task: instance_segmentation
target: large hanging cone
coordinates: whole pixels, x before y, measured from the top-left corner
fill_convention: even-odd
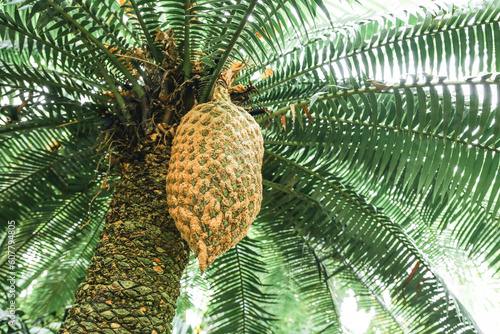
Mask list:
[[[261,172],[263,156],[263,139],[259,125],[254,120],[244,109],[220,98],[217,102],[210,102],[198,105],[184,116],[173,141],[172,153],[167,181],[167,195],[169,210],[181,234],[198,257],[201,273],[220,255],[227,251],[245,236],[251,224],[260,210],[262,198],[262,177]]]

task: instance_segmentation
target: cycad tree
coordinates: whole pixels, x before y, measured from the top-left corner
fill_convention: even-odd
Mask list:
[[[382,333],[478,333],[479,326],[439,273],[449,267],[460,267],[465,260],[494,270],[497,280],[500,257],[499,211],[500,97],[500,6],[494,0],[469,8],[435,5],[395,16],[366,17],[361,20],[336,20],[337,7],[350,5],[319,0],[210,1],[146,0],[31,0],[3,2],[0,10],[1,180],[2,253],[0,267],[3,285],[13,270],[17,272],[17,305],[33,318],[73,305],[59,333],[170,333],[181,285],[181,277],[189,261],[189,251],[168,213],[165,184],[172,140],[181,118],[195,105],[206,102],[220,79],[229,78],[232,103],[246,108],[260,124],[264,138],[263,206],[247,237],[213,263],[201,281],[195,265],[183,277],[183,294],[189,294],[188,286],[208,289],[210,301],[205,322],[212,333],[343,333],[340,296],[345,288],[355,292],[360,308],[375,313],[370,327]],[[16,268],[9,265],[7,222],[15,221]],[[182,310],[189,304],[184,295],[178,303]],[[289,329],[290,321],[303,327]]]

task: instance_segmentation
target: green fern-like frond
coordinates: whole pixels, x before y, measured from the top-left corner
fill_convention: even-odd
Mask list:
[[[70,302],[93,252],[113,189],[115,140],[134,144],[152,119],[164,128],[166,118],[158,117],[169,98],[180,103],[192,97],[192,103],[206,102],[222,75],[236,60],[246,65],[232,85],[241,84],[254,93],[245,97],[245,108],[266,109],[269,113],[256,117],[264,135],[265,152],[263,173],[264,199],[261,212],[246,238],[217,260],[202,279],[193,260],[183,280],[178,310],[204,312],[205,305],[196,305],[192,291],[204,291],[211,300],[201,326],[213,333],[266,333],[347,332],[341,305],[352,293],[360,310],[374,315],[370,324],[374,332],[475,333],[482,331],[460,299],[448,286],[449,268],[465,267],[454,275],[465,282],[488,267],[498,276],[500,269],[500,238],[497,232],[500,214],[500,103],[500,35],[500,5],[494,1],[464,6],[436,4],[395,14],[374,15],[381,5],[375,1],[291,0],[234,1],[230,0],[132,0],[128,1],[94,0],[0,0],[0,184],[0,219],[17,223],[19,306],[34,316],[61,310]],[[176,323],[179,331],[190,332],[185,314],[179,314]],[[4,285],[8,274],[5,254],[0,257],[0,277]],[[187,111],[175,104],[174,124]],[[164,88],[176,90],[170,97],[156,98]],[[8,227],[0,223],[2,237]],[[3,249],[8,238],[0,237]]]
[[[246,237],[233,248],[218,259],[216,266],[211,266],[207,271],[207,278],[210,282],[209,288],[212,292],[210,307],[208,314],[210,327],[210,333],[266,333],[274,316],[266,310],[265,305],[273,302],[274,296],[262,292],[263,287],[258,275],[265,273],[265,267],[261,260],[259,252],[262,252],[262,245],[258,242]]]
[[[268,155],[273,161],[264,172],[265,179],[277,179],[295,192],[299,192],[316,199],[321,204],[322,210],[310,207],[303,201],[292,199],[281,190],[270,187],[268,195],[270,199],[282,198],[272,203],[279,207],[286,203],[287,219],[299,234],[308,237],[322,252],[335,252],[360,276],[370,280],[376,279],[385,283],[377,285],[374,281],[369,286],[380,296],[385,288],[394,296],[391,311],[414,325],[415,330],[422,331],[427,328],[437,331],[449,326],[453,328],[474,332],[474,321],[468,312],[446,287],[445,281],[432,271],[432,265],[403,229],[353,191],[329,174],[323,165],[316,169],[314,161],[308,162],[300,160],[301,164],[283,157],[283,151],[278,154],[268,151]],[[436,325],[435,320],[447,313],[447,322]],[[412,276],[408,275],[406,270],[418,269]],[[285,171],[277,176],[276,170]],[[435,303],[427,303],[432,299]]]
[[[272,330],[273,333],[299,332],[343,332],[340,322],[339,313],[339,306],[335,297],[335,292],[326,275],[326,266],[315,251],[306,243],[304,239],[296,235],[292,228],[286,226],[282,220],[262,215],[259,222],[255,223],[256,227],[265,243],[268,266],[268,273],[265,277],[270,291],[279,291],[280,299],[283,300],[283,296],[287,296],[286,303],[279,303],[274,306],[276,316],[279,317]],[[293,314],[299,309],[300,314]]]
[[[42,223],[33,234],[45,234],[42,238],[44,243],[49,242],[53,237],[52,250],[46,245],[41,245],[41,253],[50,251],[51,256],[38,259],[31,254],[37,254],[37,245],[32,243],[23,243],[20,253],[26,261],[21,261],[21,265],[28,268],[23,271],[19,287],[30,292],[25,298],[19,298],[19,303],[28,307],[24,310],[35,317],[54,312],[59,313],[74,301],[74,293],[79,284],[84,280],[87,267],[94,253],[100,231],[104,223],[104,215],[107,205],[108,197],[101,198],[93,203],[93,219],[82,223],[81,218],[85,216],[85,210],[88,210],[88,197],[81,196],[77,200],[62,206],[58,205],[56,214],[50,221]],[[68,231],[61,236],[66,237],[65,242],[60,242],[58,230]],[[61,218],[72,223],[70,226],[61,222]],[[51,208],[46,203],[43,209]],[[72,217],[66,214],[71,210]],[[30,222],[22,227],[28,227]],[[59,298],[54,298],[55,294]]]

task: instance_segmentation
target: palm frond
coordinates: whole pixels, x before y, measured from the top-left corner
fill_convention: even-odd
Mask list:
[[[47,30],[39,29],[32,20],[32,16],[38,17],[26,7],[21,11],[16,9],[14,6],[5,5],[0,11],[0,35],[4,41],[2,45],[1,51],[6,56],[10,52],[9,58],[1,58],[12,63],[21,63],[27,65],[33,62],[40,66],[45,62],[49,62],[54,68],[71,69],[78,71],[87,62],[90,57],[79,50],[78,44],[64,36],[57,38]],[[55,56],[58,62],[50,61]]]
[[[7,141],[13,137],[7,137],[7,135],[11,136],[29,131],[35,131],[44,129],[55,128],[66,129],[71,132],[76,133],[86,131],[90,131],[102,124],[102,119],[92,111],[78,104],[73,101],[64,100],[57,106],[60,108],[55,108],[55,103],[48,105],[44,105],[44,103],[36,103],[36,104],[24,109],[23,117],[27,120],[20,122],[14,122],[3,124],[0,130],[0,136]],[[9,108],[0,108],[0,112],[7,117],[17,117],[19,106],[9,106]],[[47,116],[43,113],[39,113],[41,108],[56,111],[60,115]],[[25,112],[29,109],[29,114]]]
[[[328,266],[327,273],[332,285],[336,286],[337,294],[345,296],[349,293],[349,290],[353,291],[356,299],[356,303],[361,310],[374,313],[370,321],[368,328],[373,331],[378,330],[382,332],[393,333],[404,333],[408,331],[408,327],[400,321],[400,319],[395,313],[391,311],[390,307],[384,299],[384,296],[379,295],[371,288],[369,283],[363,277],[356,273],[355,269],[344,264],[340,261],[336,261]]]
[[[449,332],[476,333],[481,330],[440,273],[445,268],[465,262],[500,272],[500,236],[496,233],[500,214],[500,73],[500,5],[492,0],[475,7],[438,4],[394,15],[371,16],[380,5],[372,0],[365,1],[370,9],[351,16],[358,4],[351,1],[309,0],[278,0],[246,1],[219,0],[181,1],[34,0],[18,1],[0,0],[0,93],[9,105],[0,107],[0,217],[5,221],[16,219],[19,262],[18,286],[24,291],[21,300],[33,314],[59,310],[69,302],[91,256],[110,196],[103,188],[110,174],[103,171],[100,153],[111,154],[108,129],[119,116],[122,123],[132,120],[127,108],[131,96],[147,103],[152,90],[150,83],[170,74],[163,61],[184,67],[184,81],[192,81],[199,101],[206,102],[221,73],[237,60],[247,65],[235,83],[255,85],[260,94],[251,96],[247,106],[269,108],[269,114],[258,118],[265,136],[264,199],[262,212],[248,236],[213,264],[207,272],[208,280],[200,279],[195,268],[184,279],[179,311],[193,308],[191,291],[198,289],[212,293],[205,321],[212,333],[254,333],[345,332],[340,304],[353,292],[359,309],[375,311],[371,325],[374,331],[433,333]],[[174,37],[176,50],[158,42],[166,31]],[[0,278],[7,274],[5,256],[0,257]],[[51,301],[54,291],[60,291],[60,298]],[[181,315],[178,323],[189,332]],[[90,202],[92,218],[87,225]]]
[[[280,104],[280,94],[287,94],[287,88],[296,86],[300,87],[307,82],[321,86],[328,82],[331,86],[330,90],[358,89],[371,86],[365,79],[384,81],[391,78],[424,73],[437,77],[444,75],[454,80],[470,76],[482,71],[489,72],[498,71],[498,65],[495,65],[493,31],[498,29],[498,6],[488,2],[485,6],[492,15],[484,15],[485,9],[465,10],[451,17],[461,19],[450,19],[449,13],[443,9],[439,12],[417,12],[413,23],[409,18],[403,19],[388,17],[379,22],[374,20],[366,23],[341,28],[338,32],[324,28],[317,31],[315,38],[320,47],[314,44],[299,47],[279,58],[268,66],[275,70],[273,75],[259,81],[256,85],[262,95],[257,101]],[[479,48],[484,53],[477,53],[474,48]],[[250,73],[258,70],[250,68]],[[473,47],[468,41],[475,42]]]
[[[483,8],[471,11],[459,10],[455,20],[448,13],[416,15],[412,26],[405,26],[399,19],[382,21],[389,27],[385,30],[376,21],[355,27],[352,39],[338,34],[330,52],[338,52],[337,58],[311,50],[314,57],[327,60],[329,72],[322,67],[326,62],[308,61],[306,56],[302,60],[296,51],[296,66],[291,58],[290,69],[281,70],[261,82],[270,82],[269,92],[258,98],[266,107],[274,103],[278,108],[259,120],[262,125],[272,118],[285,113],[288,121],[297,118],[301,127],[286,133],[276,131],[282,125],[276,122],[266,138],[266,144],[288,150],[299,149],[302,156],[313,156],[316,163],[326,164],[346,182],[359,189],[363,188],[377,194],[391,194],[388,200],[396,201],[409,210],[425,210],[426,224],[435,224],[445,230],[452,221],[463,249],[467,249],[480,242],[469,255],[474,257],[482,252],[478,249],[492,249],[489,259],[497,259],[497,237],[490,227],[498,217],[500,184],[494,182],[499,163],[497,114],[500,108],[492,102],[498,94],[498,74],[485,72],[475,77],[464,77],[480,70],[493,69],[496,65],[493,54],[488,57],[477,55],[472,47],[460,39],[444,49],[440,39],[453,41],[454,34],[464,34],[467,40],[478,42],[481,48],[494,50],[493,41],[481,37],[498,25],[498,6],[488,2]],[[384,84],[371,80],[365,81],[365,74],[383,79],[386,73],[365,72],[376,69],[375,63],[393,70],[393,59],[402,66],[400,73],[424,70],[434,74],[404,76],[395,84]],[[454,66],[438,60],[442,54],[459,58],[460,72],[451,74],[454,78],[437,76],[444,66]],[[310,79],[296,83],[297,87],[288,90],[278,84],[294,79],[303,68]],[[304,113],[299,109],[308,107],[311,111],[314,127],[305,126]],[[423,64],[421,69],[411,69],[410,59],[417,59],[414,63]],[[465,228],[471,219],[479,224],[473,228]],[[353,48],[362,41],[372,40],[361,48]],[[296,115],[290,115],[290,103],[295,107]],[[403,49],[407,50],[395,55],[391,52]],[[498,260],[493,260],[489,265],[497,266]],[[333,151],[326,149],[332,146],[340,148]],[[457,211],[459,204],[467,209]],[[288,73],[294,77],[282,77]],[[302,96],[294,101],[293,96]],[[384,206],[393,205],[385,201]]]
[[[246,237],[233,248],[217,259],[217,265],[211,266],[207,271],[207,278],[210,283],[209,288],[212,292],[209,313],[210,333],[268,333],[273,316],[266,310],[265,305],[272,302],[273,296],[262,292],[263,287],[258,275],[265,272],[265,267],[261,260],[260,254],[262,246],[259,242]]]
[[[335,291],[325,275],[326,267],[314,250],[305,242],[304,238],[298,237],[290,227],[285,227],[282,220],[261,215],[258,222],[253,223],[262,239],[266,241],[266,262],[269,273],[265,277],[265,281],[269,286],[270,291],[279,291],[280,300],[284,299],[286,303],[279,303],[274,306],[276,317],[279,317],[271,331],[275,333],[334,332],[339,333],[343,332],[340,322],[338,301],[335,297]],[[290,314],[298,310],[300,314]]]
[[[234,31],[231,38],[228,42],[227,46],[223,54],[219,55],[218,63],[216,67],[210,77],[210,79],[205,89],[202,94],[201,99],[201,103],[206,102],[211,94],[213,88],[229,56],[240,36],[250,16],[254,10],[258,0],[252,0],[247,8],[245,8],[245,11],[237,27]]]
[[[96,151],[93,147],[93,142],[81,140],[78,144],[72,144],[62,141],[54,143],[54,148],[49,148],[45,152],[30,150],[21,155],[16,157],[16,161],[13,166],[2,166],[2,186],[0,189],[0,197],[5,204],[9,203],[16,207],[20,205],[15,203],[22,203],[27,206],[35,205],[38,201],[42,200],[51,194],[63,191],[79,178],[87,181],[80,182],[83,187],[95,176],[93,171],[97,166],[98,161],[90,157]],[[21,189],[33,189],[31,193],[26,193]],[[50,152],[50,150],[57,150],[57,152]],[[59,153],[59,146],[62,146]]]
[[[55,203],[51,206],[47,205],[40,209],[46,210],[54,206],[55,211],[50,221],[42,223],[33,234],[40,245],[31,242],[29,247],[23,242],[20,254],[22,258],[19,270],[23,272],[18,287],[26,292],[25,296],[18,299],[19,305],[23,305],[25,310],[35,318],[39,316],[53,312],[60,312],[73,302],[75,291],[86,275],[86,270],[96,247],[99,233],[104,223],[104,215],[107,207],[108,197],[101,198],[93,203],[93,219],[86,224],[81,218],[85,216],[85,210],[88,210],[89,197],[85,196],[75,196],[76,201],[71,201],[60,208],[60,203]],[[39,252],[38,248],[42,248],[41,252],[50,251],[50,256],[38,259],[33,255]],[[33,222],[23,223],[19,232],[22,236]],[[67,238],[63,241],[56,237],[61,236],[59,231],[67,231],[62,236]],[[48,212],[41,212],[42,218]],[[66,221],[73,224],[65,224]],[[41,238],[36,235],[43,235]],[[52,249],[46,246],[51,245]],[[53,297],[58,294],[58,298]]]
[[[405,323],[411,323],[415,330],[424,333],[433,333],[448,327],[474,333],[477,326],[468,312],[453,295],[439,275],[432,270],[432,265],[401,227],[392,221],[379,210],[369,204],[361,197],[332,176],[326,170],[326,166],[315,167],[315,161],[307,162],[298,158],[299,163],[283,157],[283,151],[278,154],[267,151],[270,163],[263,173],[266,179],[275,179],[296,192],[304,193],[321,203],[322,211],[311,207],[309,203],[292,199],[281,191],[269,189],[267,196],[269,204],[281,209],[286,202],[287,220],[301,236],[306,236],[321,251],[338,253],[347,266],[351,266],[359,276],[371,281],[370,287],[380,296],[385,288],[393,298],[392,312],[405,319]],[[446,313],[446,322],[437,325],[435,319],[443,317]],[[406,270],[413,270],[410,276]],[[383,283],[376,285],[375,280]],[[277,174],[277,170],[285,172]]]
[[[331,164],[331,169],[345,178],[346,182],[367,187],[366,181],[370,179],[370,189],[376,193],[392,193],[394,199],[404,195],[407,206],[415,208],[420,207],[413,197],[418,196],[420,202],[426,205],[429,219],[441,213],[444,228],[454,219],[466,223],[472,216],[485,214],[493,219],[498,215],[498,185],[494,181],[499,160],[496,138],[490,125],[495,123],[495,113],[488,111],[488,95],[484,95],[483,101],[475,88],[469,98],[481,102],[474,105],[464,101],[462,86],[448,85],[459,92],[452,95],[446,83],[441,83],[442,98],[437,96],[437,89],[431,88],[411,90],[406,88],[401,95],[395,88],[393,96],[382,92],[368,92],[366,97],[338,98],[324,103],[320,101],[314,109],[316,114],[313,118],[317,124],[304,130],[297,129],[287,134],[274,133],[266,143],[283,147],[292,144],[302,148],[303,154],[310,153],[317,157],[319,161]],[[454,207],[468,203],[485,207],[479,210],[457,211]],[[476,86],[488,91],[497,83],[472,83],[462,85]],[[332,135],[328,142],[316,137],[322,127]],[[324,152],[330,144],[340,148],[336,151]],[[442,104],[437,102],[437,98],[447,101]],[[357,145],[365,137],[364,146]],[[452,173],[449,166],[453,166],[457,171]],[[298,132],[303,140],[294,137]],[[467,211],[468,219],[461,219]],[[491,231],[483,235],[495,236]],[[296,118],[305,118],[301,112]],[[463,235],[464,240],[471,235]],[[459,101],[454,101],[457,94]],[[471,126],[477,131],[470,131]],[[479,228],[475,233],[482,233]],[[345,132],[348,128],[354,131]],[[424,172],[431,170],[432,174]]]

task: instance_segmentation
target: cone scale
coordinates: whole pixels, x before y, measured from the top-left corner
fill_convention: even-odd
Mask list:
[[[173,143],[169,170],[166,181],[169,210],[182,237],[197,256],[202,274],[214,260],[232,247],[245,236],[251,224],[260,210],[262,198],[262,179],[261,172],[263,156],[263,139],[259,125],[255,121],[245,110],[224,99],[198,105],[184,116],[177,130]]]

